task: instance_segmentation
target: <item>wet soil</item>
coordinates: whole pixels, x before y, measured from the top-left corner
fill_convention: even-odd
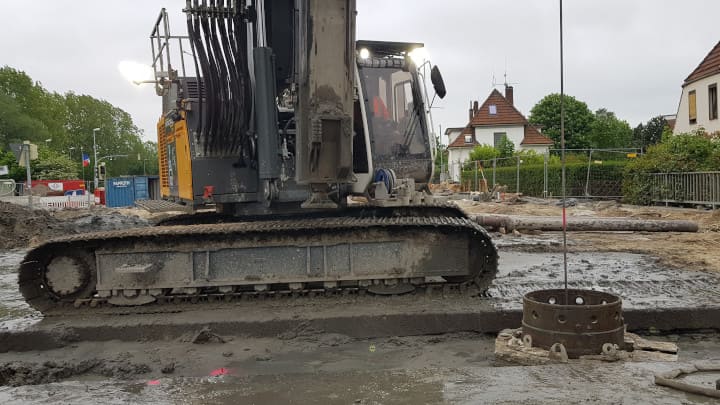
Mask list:
[[[620,252],[644,254],[658,258],[661,265],[683,269],[720,272],[720,255],[716,254],[717,242],[720,238],[720,210],[711,211],[703,209],[697,209],[666,207],[644,207],[625,205],[610,201],[601,202],[577,202],[574,206],[567,208],[567,215],[582,217],[594,216],[599,217],[616,217],[645,220],[688,220],[697,222],[701,230],[697,233],[603,232],[572,232],[568,234],[569,250],[576,253],[595,252]],[[471,214],[535,215],[560,217],[562,208],[556,205],[557,200],[525,199],[517,203],[491,203],[462,200],[456,202],[462,209]],[[538,251],[538,246],[532,242],[534,238],[546,241],[541,251],[548,252],[562,252],[562,239],[560,233],[548,233],[528,232],[521,234],[531,242],[533,251]],[[522,249],[520,240],[515,242],[516,249]]]
[[[0,375],[8,370],[31,370],[41,377],[29,377],[24,384],[38,382],[43,384],[0,387],[0,400],[4,403],[89,402],[126,403],[299,403],[337,404],[494,403],[618,403],[703,404],[712,402],[702,397],[685,394],[652,385],[653,372],[666,371],[697,360],[720,360],[720,337],[716,334],[699,334],[661,337],[679,344],[680,363],[597,364],[580,362],[569,365],[533,367],[493,367],[493,336],[464,333],[449,335],[363,339],[317,334],[307,334],[290,339],[256,339],[225,336],[225,342],[199,345],[179,339],[171,342],[129,342],[85,343],[65,349],[25,354],[5,354],[2,360],[11,362],[0,368]],[[46,384],[65,373],[77,373],[59,383]],[[697,377],[710,382],[714,376]],[[50,357],[54,363],[45,362]]]
[[[66,235],[102,231],[107,231],[130,228],[148,226],[149,222],[141,210],[115,210],[102,207],[94,207],[90,209],[69,209],[52,211],[40,209],[30,209],[25,206],[0,201],[0,250],[23,248],[40,243],[45,240]]]
[[[653,385],[653,372],[669,370],[696,360],[720,360],[720,337],[717,333],[650,336],[679,343],[681,363],[596,364],[526,367],[493,367],[494,336],[469,333],[363,339],[307,327],[282,331],[272,338],[252,338],[239,333],[208,332],[209,339],[195,339],[201,329],[189,328],[183,336],[79,342],[74,336],[61,336],[62,348],[0,354],[0,402],[5,403],[219,403],[320,403],[324,404],[437,403],[471,404],[480,403],[614,403],[705,404],[713,401]],[[696,219],[702,226],[699,234],[577,233],[570,234],[569,286],[606,290],[621,294],[626,308],[710,307],[720,305],[720,261],[714,248],[720,215],[702,211],[629,207],[604,203],[597,205],[579,205],[570,209],[571,215],[628,216],[635,218]],[[557,233],[531,234],[493,235],[501,254],[499,275],[489,290],[489,297],[478,297],[449,304],[446,310],[477,308],[519,309],[522,295],[530,290],[562,286],[561,236]],[[259,322],[286,317],[301,317],[321,311],[360,314],[364,311],[436,311],[438,301],[403,297],[380,301],[334,300],[306,300],[294,305],[283,301],[239,303],[232,308]],[[26,306],[17,292],[15,271],[25,251],[2,248],[5,239],[0,239],[0,291],[0,330],[22,330],[38,323],[42,317]],[[50,230],[29,231],[16,221],[10,231],[2,227],[2,232],[18,240],[18,231],[32,234],[16,247],[65,232],[84,232],[109,216],[109,223],[123,225],[132,212],[103,213],[96,214],[64,212],[38,216],[33,225],[46,224]],[[559,215],[559,207],[535,202],[515,205],[462,203],[468,211],[525,215],[530,214]],[[118,316],[112,321],[119,334],[128,316]],[[214,313],[208,308],[186,315],[197,319]],[[55,320],[58,335],[63,333],[63,320]],[[135,227],[153,219],[138,217]],[[82,316],[84,322],[93,323],[93,316]],[[720,376],[699,376],[707,382]],[[358,326],[372,330],[372,324]]]

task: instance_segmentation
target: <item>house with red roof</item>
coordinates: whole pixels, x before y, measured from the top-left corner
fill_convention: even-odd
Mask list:
[[[714,47],[684,81],[673,133],[684,133],[703,128],[710,133],[720,132],[720,121],[718,117],[718,84],[720,80],[720,41]]]
[[[460,172],[464,162],[469,160],[470,153],[475,146],[484,144],[497,147],[502,138],[506,137],[513,142],[516,151],[521,150],[532,150],[540,154],[547,154],[554,142],[529,123],[523,114],[518,111],[514,104],[514,90],[512,86],[505,85],[505,96],[495,88],[481,105],[476,101],[471,104],[468,124],[462,128],[450,128],[445,132],[448,136],[449,168],[451,178],[455,181],[460,181]]]

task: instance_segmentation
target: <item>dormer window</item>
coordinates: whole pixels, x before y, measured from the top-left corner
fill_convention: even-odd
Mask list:
[[[489,114],[492,115],[497,115],[497,106],[495,105],[489,105]]]
[[[465,135],[465,143],[467,144],[471,144],[473,140],[472,139],[472,135]]]

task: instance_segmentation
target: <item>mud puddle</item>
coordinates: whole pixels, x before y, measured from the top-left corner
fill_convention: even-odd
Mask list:
[[[324,336],[307,336],[290,340],[274,339],[233,339],[224,344],[193,345],[183,341],[165,342],[161,344],[112,342],[38,354],[48,357],[78,358],[107,352],[107,362],[119,364],[143,361],[149,365],[151,371],[133,376],[102,377],[95,374],[79,375],[62,382],[38,385],[0,388],[0,402],[5,403],[86,403],[233,404],[239,403],[336,404],[457,404],[502,403],[506,404],[605,403],[708,404],[711,400],[655,386],[652,382],[653,373],[670,370],[697,360],[720,360],[719,336],[699,334],[661,337],[679,343],[681,363],[576,364],[532,367],[491,367],[494,337],[474,334],[448,335],[358,340]],[[164,375],[159,366],[164,362],[174,362],[174,372]],[[697,378],[700,384],[720,376],[706,375]]]
[[[568,255],[568,285],[572,288],[592,289],[614,293],[622,298],[624,308],[665,308],[715,306],[720,305],[720,275],[716,272],[693,271],[669,268],[661,265],[652,257],[630,253],[572,253]],[[551,253],[527,253],[511,251],[500,252],[500,263],[498,276],[488,291],[495,307],[505,309],[522,309],[522,296],[531,291],[544,289],[563,288],[564,284],[563,254]]]

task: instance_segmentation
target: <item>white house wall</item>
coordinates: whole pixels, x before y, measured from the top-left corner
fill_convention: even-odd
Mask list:
[[[457,130],[455,131],[449,131],[448,134],[448,145],[452,144],[462,132],[462,130]]]
[[[524,126],[508,126],[504,127],[498,126],[492,127],[475,127],[475,135],[477,140],[480,144],[484,144],[494,146],[494,133],[506,133],[509,140],[513,142],[516,151],[521,149],[520,145],[524,137]]]
[[[461,179],[461,172],[463,163],[469,160],[470,154],[473,148],[450,148],[448,158],[449,163],[448,168],[450,179],[455,182],[459,182]]]
[[[674,130],[674,133],[684,133],[693,131],[702,127],[709,133],[720,131],[720,119],[709,120],[709,109],[708,86],[712,84],[718,84],[720,88],[720,75],[715,75],[690,84],[683,89]],[[696,97],[697,119],[696,124],[690,124],[689,119],[689,104],[688,95],[691,90],[696,90]]]

